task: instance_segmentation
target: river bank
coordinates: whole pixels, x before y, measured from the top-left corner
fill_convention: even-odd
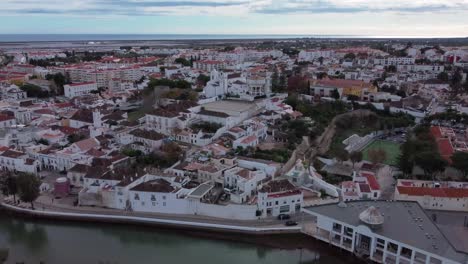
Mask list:
[[[128,260],[129,254],[142,254],[151,255],[150,260],[164,258],[160,263],[184,263],[189,261],[197,263],[238,263],[262,263],[274,264],[279,263],[329,263],[338,264],[362,262],[347,253],[336,249],[307,236],[298,233],[251,235],[228,232],[208,232],[204,230],[196,230],[173,228],[167,228],[163,226],[97,222],[63,221],[50,218],[36,218],[32,216],[3,210],[0,219],[0,247],[10,247],[10,261],[29,263],[63,263],[64,258],[69,263],[110,263],[114,264],[133,263]],[[17,247],[18,241],[26,239],[35,241],[27,241],[26,247],[33,247],[26,252],[17,252],[24,250],[25,246]],[[12,241],[2,244],[2,236],[9,236]],[[14,222],[2,226],[2,217]],[[138,255],[129,256],[138,257],[139,263],[155,263],[145,259],[140,262]],[[36,236],[40,238],[28,238],[27,234]],[[180,247],[179,251],[172,251],[175,246]],[[75,254],[79,254],[73,261],[69,261]],[[174,243],[174,236],[181,242]],[[49,231],[50,227],[60,231]],[[210,243],[209,247],[199,246]],[[61,241],[57,245],[53,242],[57,240]],[[207,252],[198,252],[194,247],[198,249]],[[104,262],[95,261],[95,259],[108,261]],[[62,256],[60,252],[71,255]],[[183,257],[186,262],[179,262]],[[51,258],[51,254],[59,255]],[[56,258],[63,258],[60,262]],[[36,262],[26,261],[32,259]]]
[[[291,233],[300,233],[300,226],[295,226],[289,227],[282,225],[265,226],[225,224],[222,220],[215,222],[210,218],[210,222],[196,221],[188,219],[182,220],[162,218],[127,215],[104,214],[94,213],[70,212],[65,212],[42,210],[35,210],[24,208],[1,202],[0,207],[15,214],[27,217],[68,221],[75,221],[96,223],[127,224],[134,224],[150,226],[161,226],[167,228],[171,228],[193,230],[200,230],[212,232],[231,233],[258,235],[265,235]]]

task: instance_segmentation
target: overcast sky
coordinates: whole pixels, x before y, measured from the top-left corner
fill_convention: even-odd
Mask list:
[[[402,36],[468,36],[468,0],[171,0],[0,0],[0,33],[132,33],[136,34],[155,33],[194,34],[304,34]]]

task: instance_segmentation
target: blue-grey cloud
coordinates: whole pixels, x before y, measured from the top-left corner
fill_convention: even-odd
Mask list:
[[[350,1],[344,0],[175,0],[171,1],[167,0],[68,0],[61,6],[57,0],[1,0],[0,14],[29,14],[62,15],[125,15],[130,16],[153,15],[169,15],[173,14],[182,15],[189,12],[202,15],[218,9],[229,10],[240,10],[245,14],[323,14],[332,13],[345,14],[362,13],[366,12],[375,13],[395,12],[404,13],[417,13],[463,11],[468,11],[468,0],[394,0],[390,1],[378,0],[354,0]]]
[[[7,13],[47,15],[125,15],[130,16],[153,15],[170,15],[178,8],[195,8],[199,7],[209,9],[219,7],[234,7],[247,5],[248,1],[231,1],[227,0],[223,1],[154,1],[156,0],[148,1],[116,0],[94,0],[85,5],[77,5],[77,7],[69,6],[58,6],[44,3],[43,7],[31,7],[32,3],[27,0],[10,0],[9,8],[4,8],[0,13]],[[147,8],[151,8],[150,12]]]
[[[95,3],[110,6],[120,7],[124,6],[129,7],[217,7],[232,6],[236,6],[248,4],[248,1],[229,1],[225,2],[219,1],[220,2],[212,1],[138,1],[138,2],[126,0],[100,0]]]
[[[279,14],[302,13],[320,14],[327,13],[359,13],[366,12],[375,13],[390,12],[413,13],[438,12],[468,10],[468,6],[461,4],[450,5],[446,4],[433,4],[417,6],[412,6],[398,5],[386,7],[370,7],[361,5],[351,6],[342,6],[330,3],[322,0],[312,1],[309,3],[302,1],[292,0],[288,2],[294,5],[287,5],[265,6],[256,9],[254,12],[264,14]]]

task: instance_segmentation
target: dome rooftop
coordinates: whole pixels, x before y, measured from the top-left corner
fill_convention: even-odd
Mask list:
[[[384,217],[380,212],[378,209],[373,206],[371,206],[359,214],[359,217],[361,221],[369,225],[373,226],[382,225],[384,222]]]

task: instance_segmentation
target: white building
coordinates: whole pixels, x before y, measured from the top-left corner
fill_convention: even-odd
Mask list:
[[[0,128],[7,128],[16,126],[16,120],[14,116],[9,116],[2,114],[0,114]]]
[[[225,61],[205,60],[201,60],[203,61],[194,61],[193,66],[193,68],[203,70],[209,72],[210,72],[213,70],[218,70],[226,68],[227,65]]]
[[[39,161],[30,158],[25,153],[9,149],[0,154],[0,168],[1,170],[17,172],[23,172],[35,174],[39,171],[40,167]]]
[[[377,65],[381,65],[385,66],[394,65],[394,66],[401,65],[411,65],[415,64],[415,58],[411,57],[388,57],[384,58],[375,58],[374,60],[374,64]]]
[[[296,187],[291,183],[287,180],[280,180],[276,181],[270,181],[264,184],[258,191],[258,197],[257,204],[262,216],[277,216],[280,214],[292,214],[300,212],[301,208],[303,204],[303,194],[301,190]]]
[[[467,263],[468,259],[468,254],[457,250],[417,203],[412,202],[380,201],[356,201],[352,202],[307,207],[302,210],[313,217],[313,221],[304,223],[302,232],[332,245],[353,253],[361,257],[368,257],[375,263],[444,264]]]
[[[86,95],[90,93],[92,91],[97,91],[98,88],[96,83],[94,82],[85,82],[83,83],[78,83],[66,85],[64,85],[64,93],[65,97],[72,98],[78,96]]]
[[[437,182],[413,180],[398,180],[395,190],[395,200],[404,201],[414,201],[419,203],[419,205],[426,209],[435,210],[457,211],[468,212],[468,182]]]
[[[330,58],[335,55],[335,51],[326,49],[328,50],[301,50],[298,55],[298,61],[311,61],[319,59],[320,57],[325,58]]]
[[[233,168],[225,171],[224,174],[224,187],[229,190],[230,197],[232,202],[240,204],[249,202],[250,200],[254,198],[257,193],[257,187],[261,181],[267,177],[265,172],[261,171],[253,171],[246,169],[238,167]]]

